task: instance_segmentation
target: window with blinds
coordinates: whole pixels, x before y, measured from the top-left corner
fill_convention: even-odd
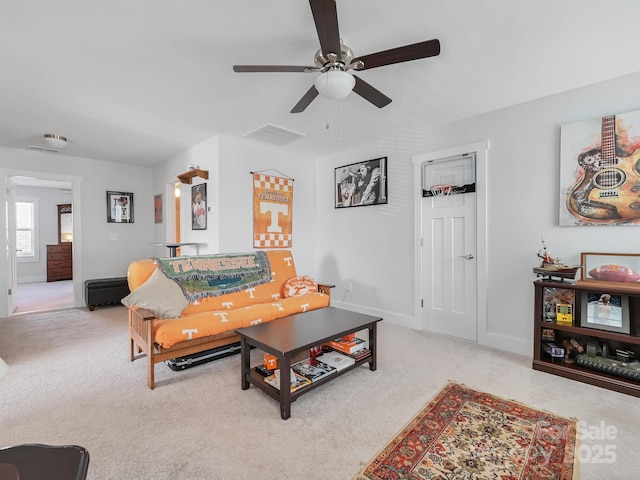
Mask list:
[[[37,258],[37,244],[36,239],[37,235],[36,228],[36,200],[20,200],[15,202],[16,210],[16,253],[18,258]]]

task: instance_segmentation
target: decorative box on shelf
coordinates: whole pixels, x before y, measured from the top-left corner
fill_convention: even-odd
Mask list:
[[[607,288],[607,284],[634,293],[640,292],[640,254],[622,253],[581,252],[581,270],[580,279],[577,284],[596,288],[600,289]]]

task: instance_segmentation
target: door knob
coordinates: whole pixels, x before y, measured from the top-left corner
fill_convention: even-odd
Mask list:
[[[468,254],[466,255],[462,255],[458,257],[461,258],[462,258],[470,260],[474,258],[474,255],[472,254]]]

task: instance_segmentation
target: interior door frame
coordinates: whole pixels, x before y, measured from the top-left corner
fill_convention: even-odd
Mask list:
[[[487,302],[487,278],[488,274],[487,247],[487,169],[489,140],[416,155],[411,158],[414,168],[414,287],[415,308],[414,313],[414,328],[422,330],[423,263],[422,238],[422,174],[422,167],[425,162],[475,152],[476,156],[476,277],[477,324],[478,344],[488,345]]]
[[[18,176],[34,177],[40,179],[70,182],[72,190],[73,241],[72,246],[73,270],[73,289],[74,307],[78,308],[84,306],[83,296],[82,259],[80,253],[82,249],[81,204],[81,177],[36,171],[5,169],[0,169],[0,182],[3,187],[0,191],[0,204],[6,205],[8,198],[7,194],[8,178]],[[7,303],[8,286],[8,259],[6,254],[1,254],[0,259],[0,293],[0,316],[5,317],[15,314],[9,311]],[[0,251],[8,252],[6,207],[0,210],[0,224],[4,225],[5,234],[0,235]]]
[[[17,225],[15,203],[15,185],[10,176],[6,178],[5,189],[6,196],[5,205],[6,223],[7,227],[6,240],[7,261],[6,268],[7,297],[6,306],[7,314],[13,314],[16,308],[15,301],[17,290],[17,254],[16,237]]]

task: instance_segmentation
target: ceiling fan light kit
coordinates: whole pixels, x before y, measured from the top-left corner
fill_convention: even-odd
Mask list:
[[[58,150],[64,148],[67,144],[67,138],[61,135],[55,134],[44,134],[44,142],[47,147]]]
[[[314,84],[320,95],[326,98],[334,100],[340,100],[346,98],[351,92],[355,85],[355,78],[349,73],[339,70],[329,70],[319,75],[316,79]]]
[[[440,42],[434,39],[374,53],[359,57],[354,57],[352,50],[341,42],[338,24],[337,9],[335,0],[309,0],[321,49],[314,56],[314,66],[270,65],[234,65],[233,70],[240,73],[261,72],[290,72],[321,73],[310,88],[292,109],[290,113],[301,113],[319,94],[324,97],[337,100],[345,98],[352,91],[379,108],[382,108],[390,103],[391,99],[350,71],[359,71],[440,55]]]

